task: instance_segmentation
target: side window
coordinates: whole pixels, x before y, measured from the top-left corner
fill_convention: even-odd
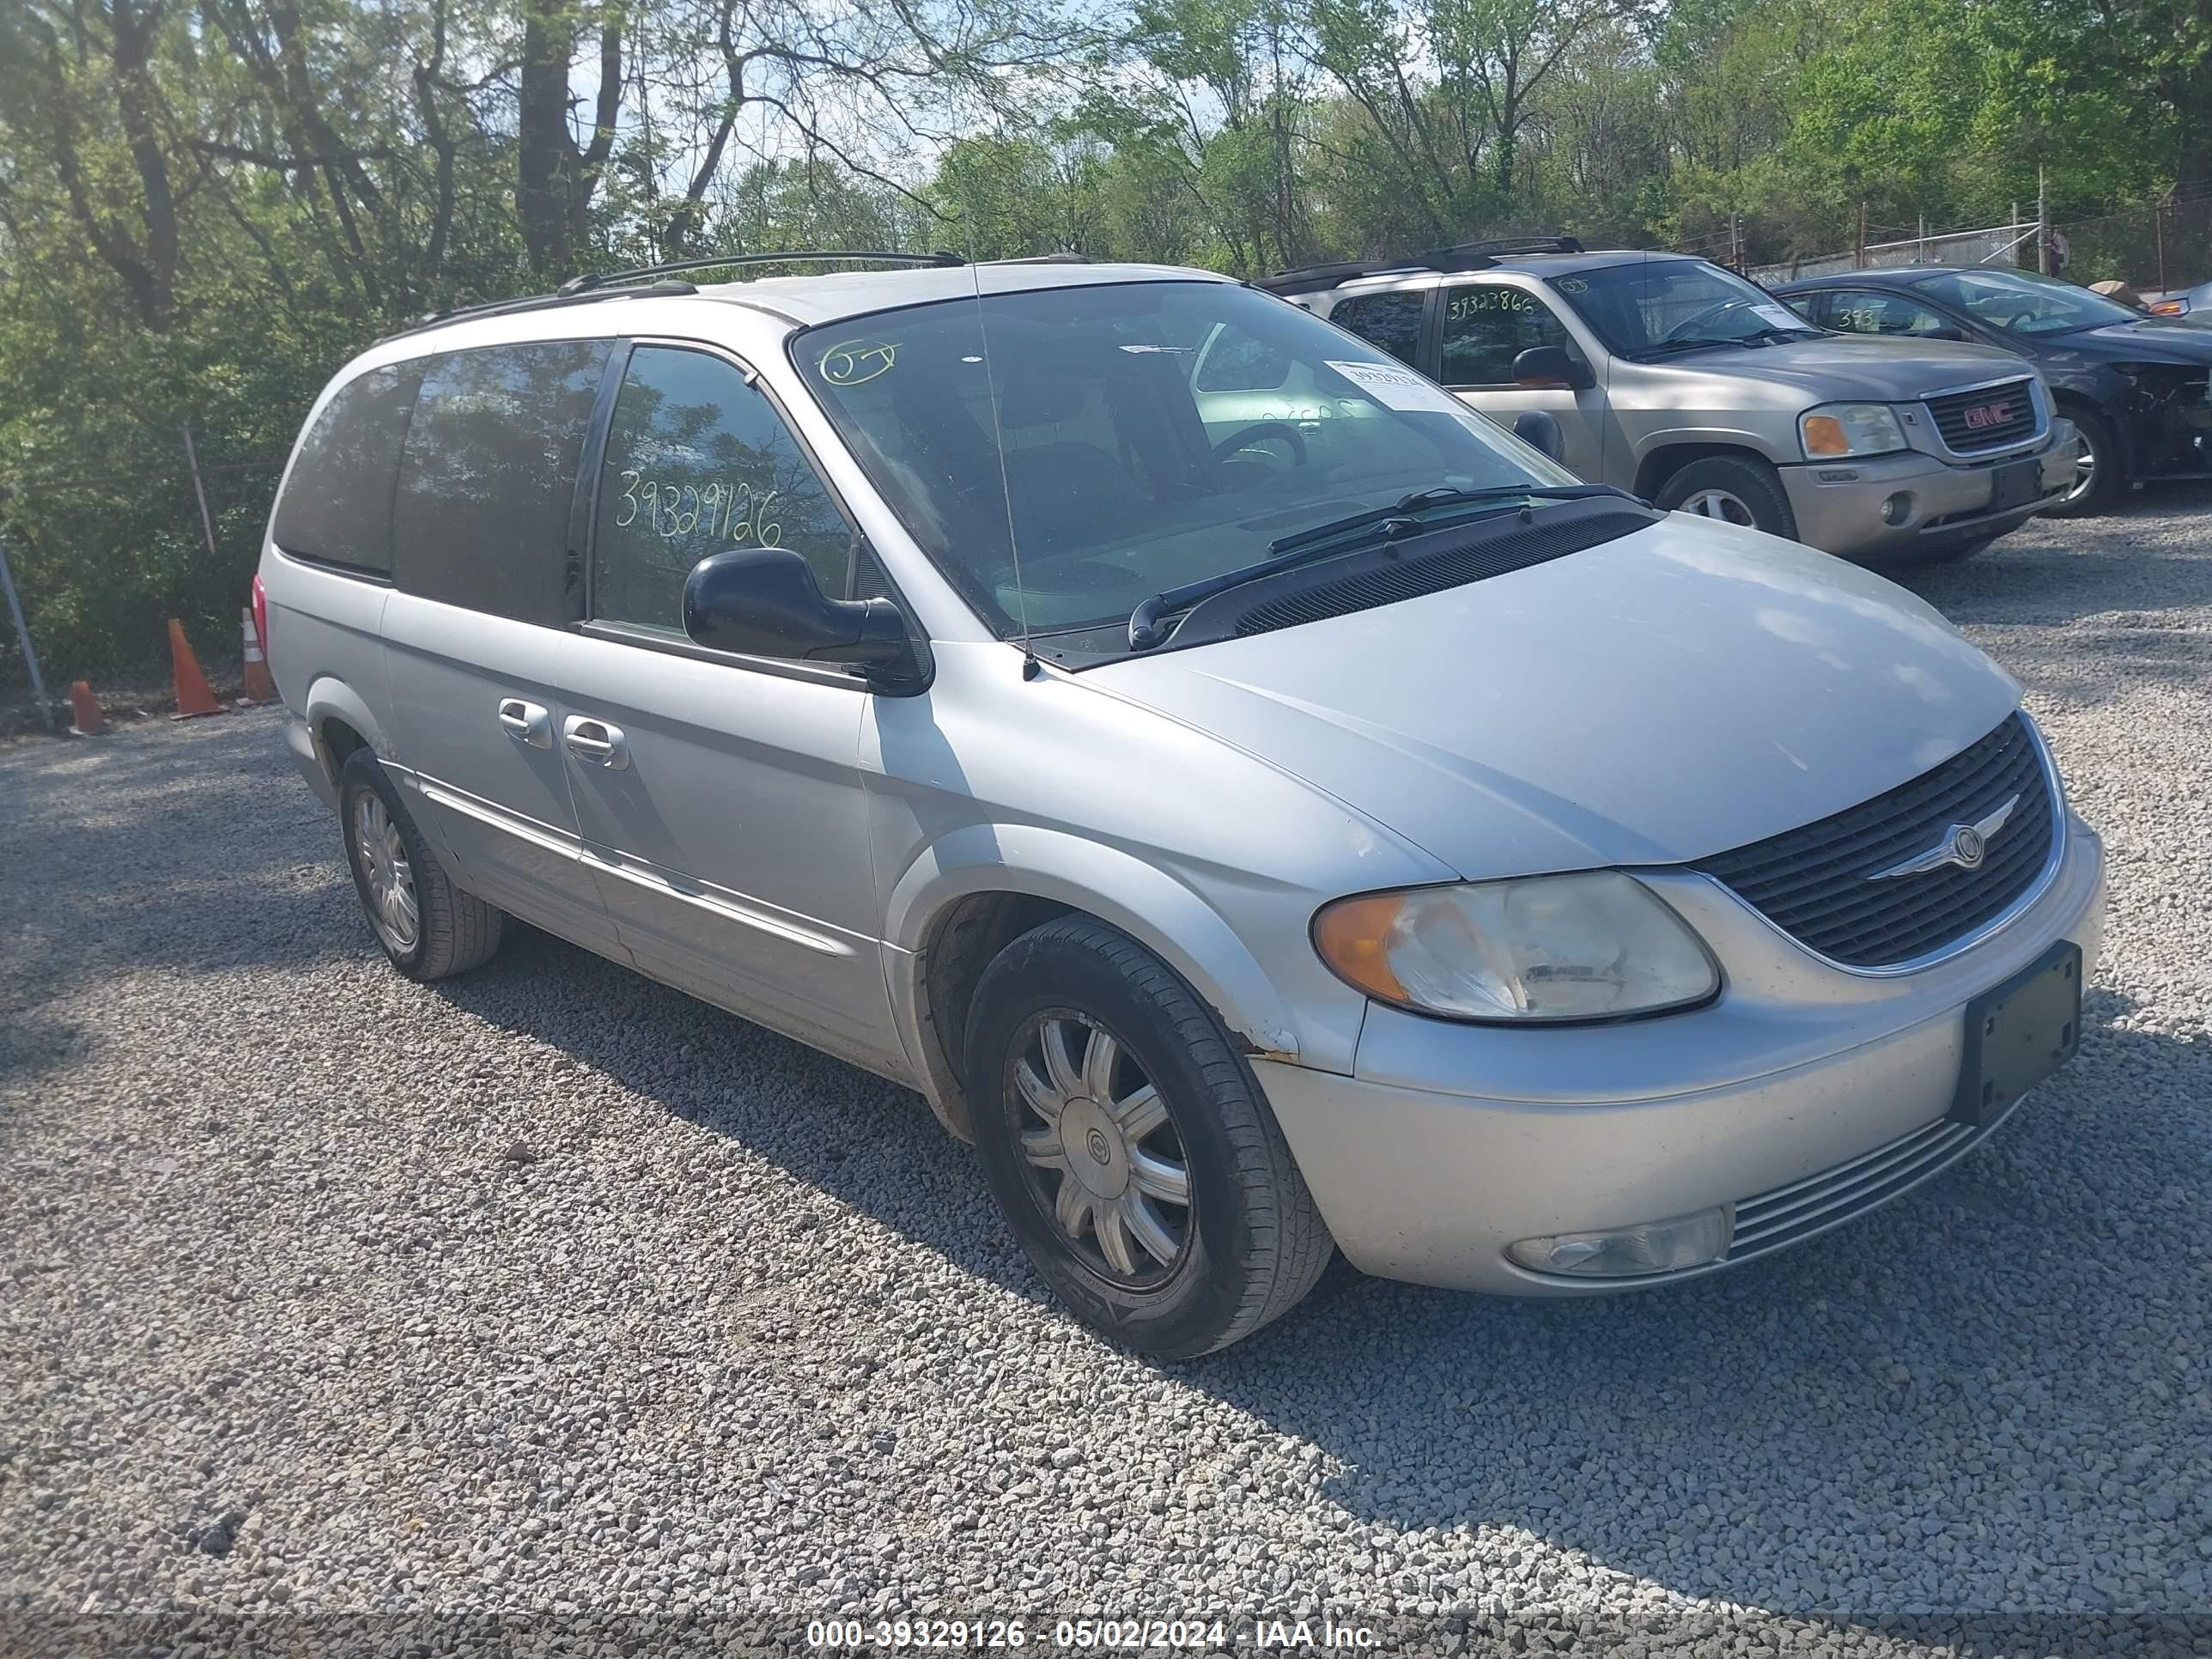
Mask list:
[[[333,396],[304,441],[276,512],[271,534],[279,548],[303,556],[380,575],[392,571],[392,515],[394,486],[421,365],[411,363],[368,371],[347,383]]]
[[[682,587],[698,560],[733,546],[788,547],[805,558],[824,594],[840,599],[848,593],[854,538],[804,452],[769,398],[725,359],[682,347],[641,346],[633,351],[616,405],[598,493],[591,615],[598,619],[682,634]]]
[[[1513,383],[1512,364],[1522,351],[1540,345],[1570,346],[1570,337],[1546,304],[1535,295],[1507,285],[1475,283],[1455,286],[1447,291],[1442,334],[1442,380],[1450,386],[1507,386]]]
[[[555,626],[568,619],[568,516],[582,445],[610,346],[604,340],[532,343],[451,353],[427,359],[407,438],[392,517],[394,581],[404,592],[518,620]]]
[[[1196,377],[1194,389],[1200,392],[1218,392],[1276,390],[1285,386],[1291,363],[1286,353],[1255,339],[1231,325],[1223,325],[1208,346]]]
[[[1412,367],[1418,367],[1419,345],[1425,298],[1422,291],[1362,295],[1340,301],[1330,313],[1328,320],[1357,335]]]
[[[1828,327],[1845,331],[1889,336],[1926,337],[1948,326],[1942,317],[1900,295],[1882,292],[1852,290],[1830,290],[1820,296],[1824,312],[1818,319]]]

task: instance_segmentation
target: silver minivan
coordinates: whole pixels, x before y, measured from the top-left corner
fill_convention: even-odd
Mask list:
[[[1811,1238],[1923,1180],[1980,1142],[2074,1049],[2101,915],[2102,860],[2010,678],[1923,603],[1867,571],[1753,529],[1654,508],[1570,474],[1382,352],[1266,293],[1189,270],[1056,263],[963,265],[946,259],[697,288],[656,271],[448,319],[377,343],[340,372],[312,411],[280,490],[258,575],[291,752],[336,814],[368,920],[396,969],[425,981],[484,963],[508,914],[915,1090],[964,1139],[1035,1269],[1084,1321],[1138,1350],[1192,1356],[1245,1337],[1298,1302],[1336,1250],[1369,1273],[1514,1295],[1562,1295],[1673,1283]],[[1298,418],[1247,418],[1241,387],[1296,385]]]
[[[1376,343],[1505,424],[1533,415],[1556,424],[1559,457],[1581,477],[1616,484],[1662,506],[1752,526],[1864,562],[1899,563],[1966,557],[2063,499],[2076,482],[2075,434],[2035,367],[2008,350],[1943,340],[1880,341],[1821,328],[1733,271],[1691,255],[1583,248],[1575,239],[1536,237],[1469,243],[1384,266],[1333,265],[1285,273],[1260,284]]]

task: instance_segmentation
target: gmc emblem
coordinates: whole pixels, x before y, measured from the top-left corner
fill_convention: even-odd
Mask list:
[[[2006,401],[1968,408],[1965,412],[1965,421],[1967,428],[1978,430],[2008,423],[2011,417],[2010,406]]]

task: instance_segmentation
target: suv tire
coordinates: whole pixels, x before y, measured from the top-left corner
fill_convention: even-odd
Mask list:
[[[452,884],[373,753],[363,747],[349,755],[339,775],[339,816],[347,855],[365,917],[392,965],[410,979],[428,982],[481,965],[497,951],[503,913]]]
[[[1687,464],[1670,476],[1654,497],[1654,505],[1663,510],[1691,512],[1723,521],[1739,524],[1793,540],[1798,534],[1789,501],[1773,466],[1755,456],[1710,456]]]
[[[989,1185],[1025,1255],[1056,1294],[1087,1325],[1115,1342],[1158,1358],[1187,1358],[1229,1346],[1290,1310],[1311,1289],[1333,1255],[1333,1242],[1254,1078],[1214,1013],[1173,971],[1121,933],[1085,916],[1053,920],[1010,943],[986,969],[972,998],[963,1053],[975,1145]]]

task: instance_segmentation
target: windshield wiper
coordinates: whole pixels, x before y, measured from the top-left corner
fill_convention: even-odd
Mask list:
[[[1471,489],[1441,487],[1410,493],[1386,507],[1376,507],[1273,539],[1266,558],[1219,574],[1164,590],[1141,601],[1131,612],[1127,631],[1132,650],[1145,651],[1164,643],[1170,632],[1163,621],[1219,593],[1314,558],[1350,549],[1335,544],[1362,531],[1378,532],[1382,539],[1395,539],[1419,527],[1419,514],[1442,507],[1471,503],[1583,499],[1610,495],[1644,504],[1627,492],[1608,485],[1522,483]]]
[[[1633,361],[1643,362],[1662,356],[1686,350],[1710,349],[1731,345],[1756,349],[1749,335],[1722,337],[1698,337],[1659,342],[1623,355]]]

